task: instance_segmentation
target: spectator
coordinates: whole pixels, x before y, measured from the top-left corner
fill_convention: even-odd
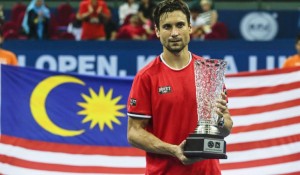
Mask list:
[[[24,17],[23,19],[22,26],[29,39],[47,39],[49,36],[48,30],[49,26],[50,16],[50,11],[46,6],[44,0],[32,0],[28,6]]]
[[[194,21],[191,21],[191,26],[192,24],[193,30],[192,35],[193,39],[204,39],[205,37],[205,35],[212,33],[213,27],[217,22],[218,18],[218,14],[216,10],[213,8],[213,4],[212,0],[200,0],[199,3],[200,4],[196,4],[191,7],[191,11],[194,11],[194,15],[192,12],[192,19],[194,19]],[[200,12],[197,16],[196,12],[199,10],[200,10]]]
[[[191,15],[191,25],[192,29],[191,38],[195,40],[195,39],[200,40],[204,40],[205,37],[205,33],[202,27],[203,26],[203,22],[201,18],[200,17],[200,8],[195,7],[190,9]]]
[[[79,12],[79,19],[82,20],[82,34],[81,39],[84,40],[105,40],[106,34],[105,35],[104,21],[109,19],[111,17],[111,13],[105,1],[103,0],[85,0],[80,3]]]
[[[73,14],[69,17],[71,18],[70,21],[72,21],[68,24],[67,28],[67,32],[72,33],[74,36],[76,41],[77,41],[81,40],[82,30],[82,22],[79,18],[79,14],[77,13],[75,14]]]
[[[116,39],[117,37],[118,26],[111,18],[109,19],[104,22],[105,26],[106,40],[112,41]]]
[[[5,18],[3,10],[3,5],[0,4],[0,30],[2,28],[5,21]]]
[[[117,36],[118,39],[124,39],[141,40],[146,40],[147,38],[146,32],[142,25],[141,21],[137,14],[134,14],[129,17],[129,24],[123,25],[119,30]]]
[[[145,29],[148,30],[152,28],[153,27],[152,24],[152,15],[154,8],[155,10],[156,4],[151,0],[141,0],[138,11],[138,15],[140,18],[142,22]]]
[[[18,63],[16,56],[13,52],[6,50],[2,48],[2,45],[4,41],[4,37],[3,36],[2,31],[0,31],[0,64],[15,65],[15,67]]]
[[[295,48],[297,52],[297,54],[291,56],[286,59],[283,65],[283,68],[293,67],[300,66],[300,33],[296,38]]]
[[[123,24],[126,17],[131,14],[136,14],[138,11],[139,5],[135,3],[135,0],[126,0],[126,2],[121,5],[118,10],[119,18],[119,25],[121,26]]]

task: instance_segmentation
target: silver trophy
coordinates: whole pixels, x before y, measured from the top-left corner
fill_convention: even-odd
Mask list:
[[[196,128],[194,133],[189,134],[184,149],[184,154],[188,157],[198,157],[212,159],[226,159],[226,142],[224,141],[224,137],[220,135],[219,126],[218,128],[219,117],[215,110],[217,110],[216,103],[217,99],[219,99],[223,90],[225,73],[226,67],[226,62],[222,60],[214,59],[205,59],[201,60],[196,60],[194,65],[195,75],[196,94],[197,108],[198,124]]]

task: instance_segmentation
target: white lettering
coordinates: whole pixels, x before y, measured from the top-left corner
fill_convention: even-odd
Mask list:
[[[39,58],[38,56],[35,66],[37,69],[44,69],[46,68],[45,65],[48,65],[48,69],[52,71],[57,71],[57,62],[55,58],[56,57],[54,57],[50,55],[41,55]]]
[[[287,58],[286,56],[280,55],[278,58],[278,67],[281,68],[282,68],[282,67],[284,63]]]
[[[266,58],[266,69],[269,70],[276,68],[275,67],[275,57],[270,55],[269,54]]]
[[[95,70],[95,56],[93,55],[79,55],[78,57],[79,61],[78,66],[78,73],[86,75],[96,75]]]
[[[146,58],[146,56],[144,55],[138,55],[137,58],[137,71],[141,70],[142,68],[148,64],[153,60],[157,57],[155,55],[151,55]]]
[[[122,69],[120,70],[119,71],[119,76],[122,77],[126,77],[127,75],[127,71]]]
[[[59,55],[58,58],[58,70],[61,72],[69,72],[74,71],[77,67],[77,61],[76,57],[75,57],[71,55]]]
[[[22,67],[25,67],[26,65],[26,56],[24,55],[18,55],[17,57],[18,61],[18,65]]]
[[[97,71],[98,75],[105,75],[105,72],[107,72],[107,75],[113,76],[117,76],[118,70],[118,57],[115,55],[113,55],[109,56],[109,62],[106,57],[102,55],[99,55],[97,58]]]
[[[252,72],[257,71],[257,56],[253,55],[250,55],[249,58],[249,71]]]

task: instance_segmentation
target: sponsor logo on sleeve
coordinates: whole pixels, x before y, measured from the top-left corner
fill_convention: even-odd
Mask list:
[[[132,106],[136,106],[137,100],[133,98],[131,98],[130,101],[130,105]]]

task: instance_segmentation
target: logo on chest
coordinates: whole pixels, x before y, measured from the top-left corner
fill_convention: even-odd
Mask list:
[[[162,86],[164,87],[159,87],[158,90],[159,94],[164,94],[169,93],[173,90],[171,90],[171,86]]]

